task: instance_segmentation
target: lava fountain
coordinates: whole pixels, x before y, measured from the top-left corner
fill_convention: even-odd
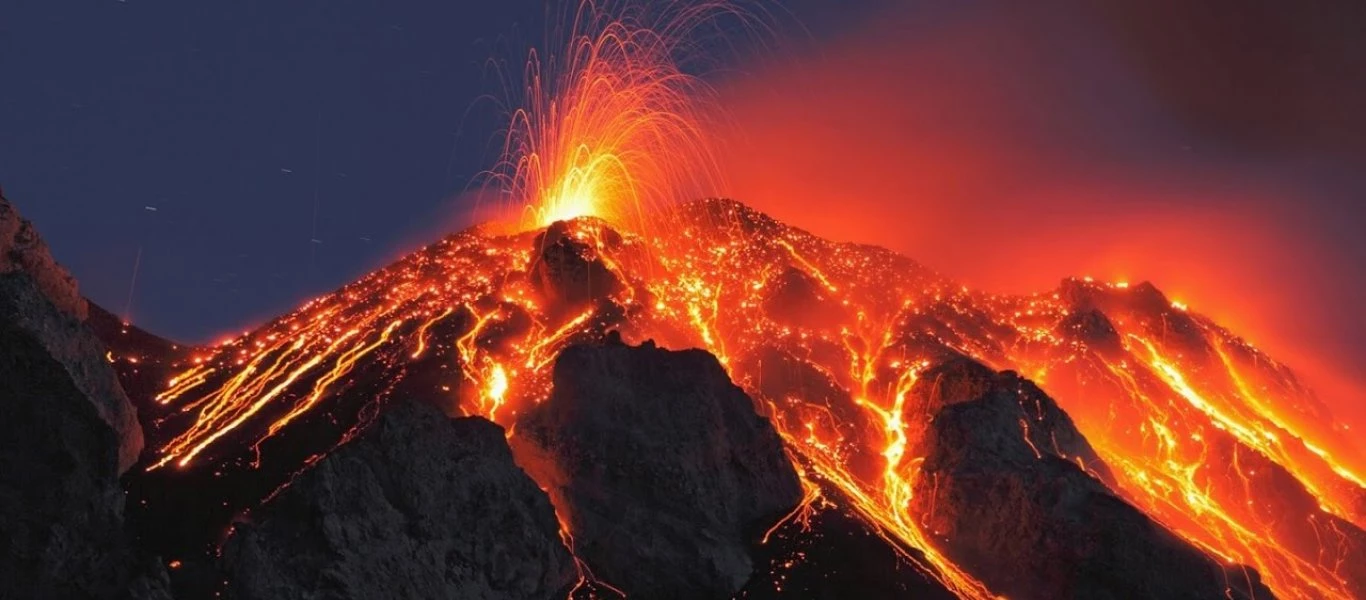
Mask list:
[[[644,226],[647,217],[682,199],[713,196],[724,188],[712,143],[719,113],[710,102],[715,94],[705,81],[680,69],[680,62],[697,51],[696,31],[725,17],[733,17],[745,25],[759,20],[732,2],[646,3],[608,1],[579,3],[565,19],[567,29],[551,31],[547,47],[562,48],[564,53],[545,57],[533,49],[523,72],[520,93],[508,93],[514,106],[498,164],[484,175],[484,183],[505,198],[504,218],[527,229],[577,217],[595,216],[635,231]]]

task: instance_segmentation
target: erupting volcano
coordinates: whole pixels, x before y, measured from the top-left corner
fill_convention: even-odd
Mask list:
[[[501,426],[518,466],[547,494],[576,576],[570,597],[621,597],[648,584],[603,562],[602,538],[574,478],[593,475],[618,486],[633,473],[589,448],[594,436],[566,437],[562,421],[591,419],[561,396],[626,388],[582,384],[572,369],[600,369],[641,387],[652,377],[621,374],[680,361],[670,350],[703,349],[750,402],[759,422],[728,430],[736,447],[766,449],[770,425],[799,480],[795,509],[778,501],[754,508],[754,545],[780,548],[737,593],[742,597],[818,597],[815,586],[792,575],[806,564],[851,572],[864,555],[815,558],[833,519],[870,532],[906,571],[893,575],[960,598],[1159,595],[1163,578],[1200,583],[1180,593],[1245,598],[1366,598],[1366,464],[1351,436],[1292,370],[1198,311],[1167,298],[1156,285],[1074,278],[1034,295],[1006,295],[973,290],[912,260],[879,247],[828,241],[727,198],[708,132],[719,125],[706,85],[676,66],[691,34],[720,16],[751,18],[730,6],[710,4],[655,13],[643,5],[597,6],[587,2],[574,11],[559,54],[530,60],[498,163],[484,182],[506,200],[496,221],[455,233],[260,327],[210,347],[177,347],[98,312],[91,318],[146,428],[146,450],[128,478],[130,519],[145,544],[172,563],[179,589],[214,590],[222,583],[213,563],[258,511],[287,511],[295,485],[314,489],[319,468],[334,475],[383,453],[381,440],[401,430],[384,418],[406,398],[425,398],[452,417],[480,417]],[[791,482],[746,464],[732,467],[780,489]],[[577,439],[573,455],[596,467],[571,468],[564,439]],[[248,557],[270,544],[252,536],[250,549],[228,553]],[[641,346],[642,357],[610,354],[622,346]],[[1178,564],[1191,571],[1128,573]],[[718,432],[675,432],[706,440]]]

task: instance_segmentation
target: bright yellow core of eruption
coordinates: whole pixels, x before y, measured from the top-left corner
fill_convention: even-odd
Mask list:
[[[560,194],[554,196],[536,211],[538,224],[544,226],[554,222],[586,216],[598,216],[595,206],[595,196],[591,180],[583,179],[575,176],[566,179],[564,187],[569,189],[562,190]]]
[[[522,107],[512,113],[502,157],[491,178],[507,195],[507,216],[526,230],[586,215],[605,219],[620,227],[637,230],[655,209],[683,200],[713,195],[720,187],[715,155],[707,135],[712,93],[705,83],[677,67],[685,34],[713,16],[722,5],[675,6],[657,15],[641,5],[608,6],[583,3],[573,19],[563,55],[544,61],[533,51],[525,68]]]
[[[615,177],[630,177],[625,173],[615,172],[622,168],[615,156],[606,152],[595,152],[585,145],[580,145],[569,157],[570,164],[561,168],[562,174],[538,194],[539,202],[531,207],[534,227],[543,227],[555,222],[588,216],[608,218],[613,206],[612,199],[629,207],[637,200],[629,196],[629,179],[626,190],[614,190],[611,184]],[[622,191],[628,192],[623,198]]]

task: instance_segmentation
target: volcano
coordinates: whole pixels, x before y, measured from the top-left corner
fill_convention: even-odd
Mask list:
[[[516,234],[484,226],[457,233],[234,339],[209,347],[182,346],[135,328],[98,307],[68,312],[74,286],[55,286],[54,266],[27,224],[8,265],[7,351],[80,365],[82,346],[50,343],[64,331],[35,323],[35,314],[99,336],[110,351],[92,362],[112,366],[140,422],[145,446],[119,483],[113,462],[95,480],[126,493],[124,554],[157,563],[151,575],[178,597],[477,597],[814,598],[991,597],[1366,598],[1366,490],[1348,432],[1289,370],[1220,325],[1167,298],[1154,285],[1069,279],[1051,291],[1019,297],[974,291],[887,249],[822,239],[726,199],[685,202],[667,211],[667,226],[627,232],[595,217],[574,219]],[[12,366],[7,406],[30,406],[24,371]],[[47,410],[38,405],[8,420],[19,440]],[[114,461],[131,435],[111,425],[103,460]],[[10,444],[6,460],[53,460],[29,456],[37,445]],[[71,395],[109,395],[78,384]]]

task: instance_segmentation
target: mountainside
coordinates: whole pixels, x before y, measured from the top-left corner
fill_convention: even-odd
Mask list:
[[[147,449],[127,481],[131,522],[142,546],[180,565],[171,573],[178,590],[213,590],[221,580],[218,555],[230,523],[278,513],[266,499],[283,500],[382,422],[391,403],[427,398],[453,417],[478,415],[506,428],[519,465],[548,493],[567,540],[584,577],[574,594],[613,597],[616,586],[672,586],[657,565],[712,547],[706,597],[895,597],[942,594],[964,597],[1165,596],[1174,588],[1192,597],[1366,597],[1366,489],[1347,432],[1289,371],[1224,328],[1168,299],[1152,285],[1070,279],[1051,292],[1025,296],[980,294],[885,249],[826,241],[727,200],[685,202],[645,232],[623,232],[589,217],[509,236],[484,227],[457,233],[228,343],[212,348],[185,348],[108,323],[98,328],[146,427]],[[716,417],[671,417],[676,430],[651,434],[649,414],[619,423],[603,417],[647,401],[689,404],[701,398],[748,399],[770,435],[737,430],[733,403]],[[646,358],[576,362],[571,347],[609,351],[618,338],[631,345],[704,349],[717,367],[678,358],[656,368]],[[565,404],[561,369],[599,372],[609,396]],[[714,454],[731,447],[768,448],[754,434],[780,441],[785,460],[741,461]],[[661,473],[680,476],[680,493],[654,498],[636,487]],[[753,480],[777,495],[766,505],[745,508],[736,501]],[[720,373],[735,383],[735,394],[676,385]],[[566,452],[558,460],[517,449],[522,443]],[[799,485],[779,495],[782,479],[782,468],[795,468]],[[640,513],[616,507],[623,495],[643,502]],[[713,440],[683,452],[687,441]]]

